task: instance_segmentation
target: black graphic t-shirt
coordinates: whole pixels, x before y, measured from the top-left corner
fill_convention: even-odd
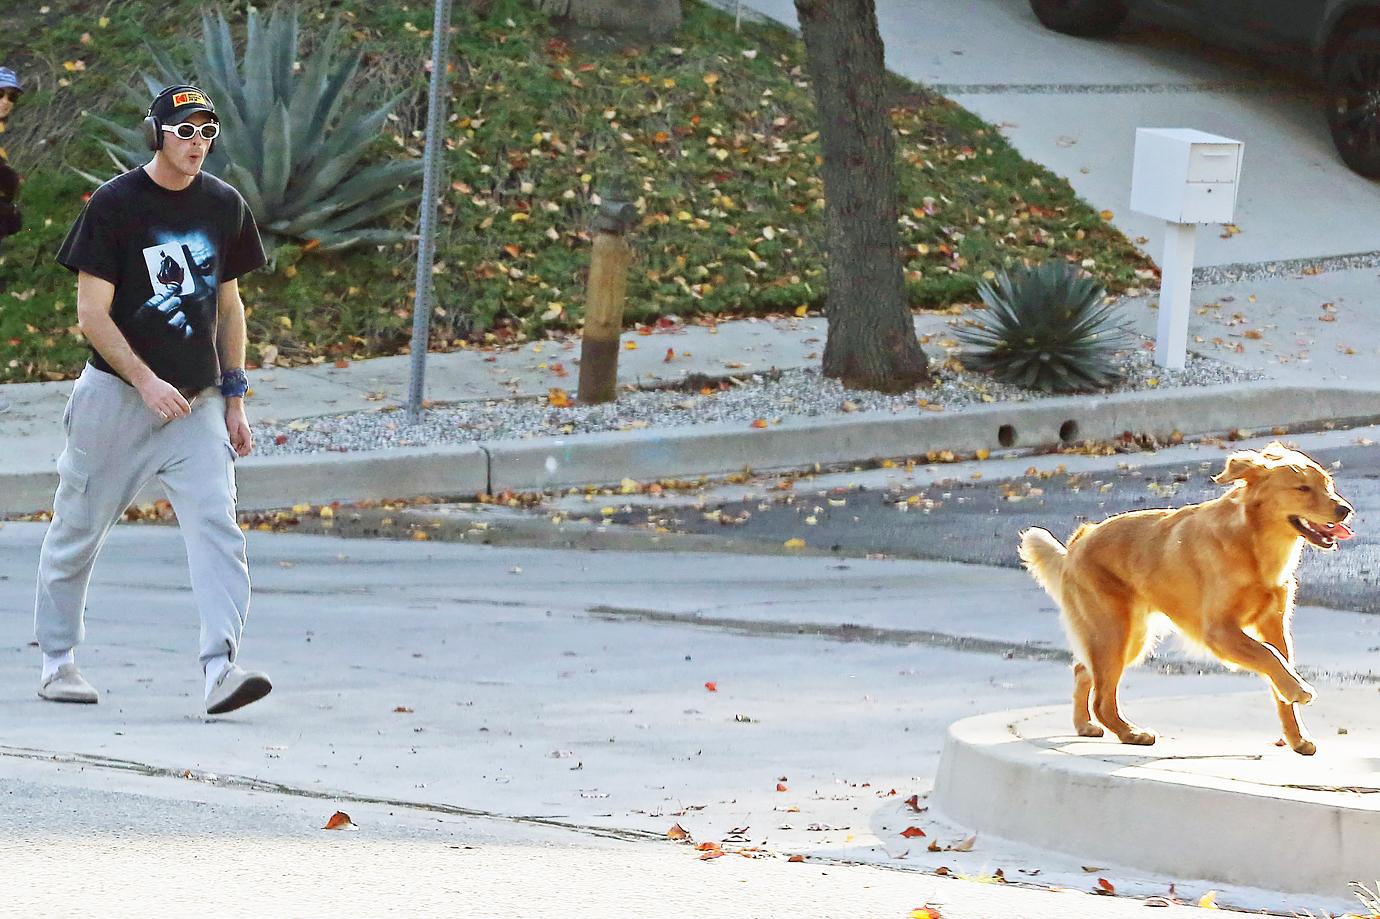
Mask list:
[[[220,375],[216,341],[218,284],[236,279],[266,263],[254,218],[236,189],[212,175],[200,173],[185,190],[175,191],[161,187],[140,166],[105,183],[93,193],[56,256],[58,262],[74,272],[83,271],[115,285],[111,316],[133,350],[159,378],[182,389],[218,385]],[[108,373],[116,371],[92,348],[91,365]]]

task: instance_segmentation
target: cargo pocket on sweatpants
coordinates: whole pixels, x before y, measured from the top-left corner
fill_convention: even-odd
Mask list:
[[[233,445],[228,441],[223,443],[228,452],[228,458],[226,466],[229,492],[232,503],[237,502],[237,488],[235,468],[235,462],[239,457]]]
[[[72,449],[68,447],[59,458],[57,465],[60,480],[54,501],[55,517],[63,523],[77,529],[86,530],[90,525],[91,518],[90,507],[90,497],[88,493],[89,477],[86,472],[78,468]]]

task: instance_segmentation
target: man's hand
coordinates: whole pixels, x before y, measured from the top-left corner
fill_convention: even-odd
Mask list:
[[[242,398],[228,398],[225,418],[227,431],[232,446],[240,457],[248,456],[253,448],[253,439],[252,432],[244,411]]]
[[[148,408],[166,422],[190,414],[191,408],[188,402],[175,387],[150,372],[139,382],[134,385]]]

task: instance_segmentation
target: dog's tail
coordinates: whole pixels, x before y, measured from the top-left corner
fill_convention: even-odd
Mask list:
[[[1030,527],[1022,532],[1018,553],[1021,559],[1035,580],[1056,602],[1062,606],[1062,574],[1068,550],[1047,530],[1040,527]]]

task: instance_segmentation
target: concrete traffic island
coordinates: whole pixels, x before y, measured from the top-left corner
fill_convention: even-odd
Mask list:
[[[1212,697],[1148,699],[1123,694],[1123,708],[1134,721],[1161,733],[1153,747],[1124,746],[1111,737],[1084,739],[1072,733],[1069,706],[1007,711],[965,719],[951,725],[931,802],[941,816],[978,833],[1077,856],[1099,865],[1111,863],[1175,877],[1319,896],[1344,897],[1350,880],[1372,884],[1380,874],[1380,727],[1376,723],[1380,694],[1374,686],[1320,688],[1319,701],[1305,708],[1305,721],[1318,742],[1318,754],[1307,758],[1272,744],[1279,728],[1266,690]]]

